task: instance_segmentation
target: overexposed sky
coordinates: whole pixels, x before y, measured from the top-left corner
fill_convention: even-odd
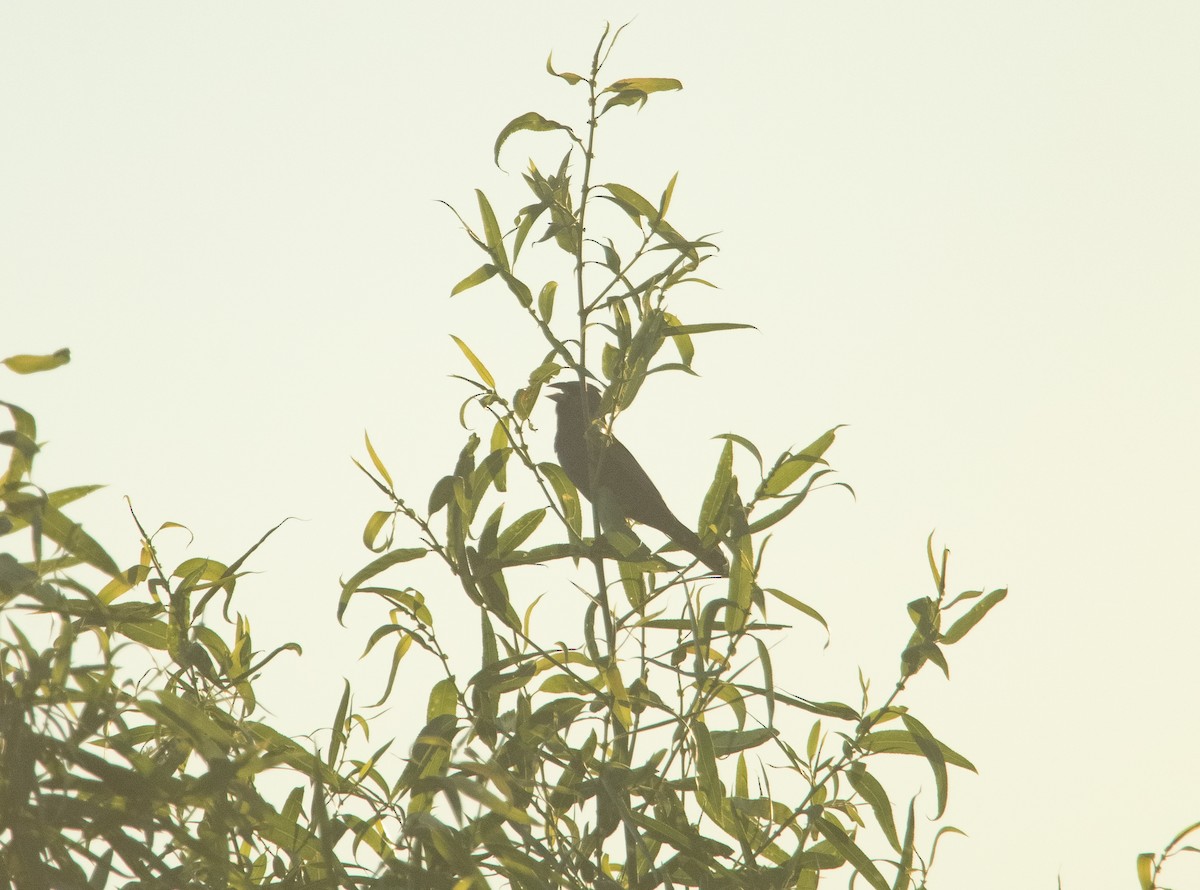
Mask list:
[[[490,159],[496,132],[520,112],[578,115],[577,95],[542,68],[551,49],[557,67],[584,70],[604,19],[632,20],[609,63],[610,76],[678,76],[686,88],[605,120],[596,175],[655,195],[679,171],[671,218],[686,233],[714,232],[723,252],[705,271],[722,289],[680,294],[674,310],[687,321],[748,321],[759,330],[698,339],[697,378],[675,377],[647,389],[620,429],[682,517],[694,517],[724,431],[740,432],[774,453],[847,422],[828,458],[858,499],[833,490],[812,498],[772,546],[774,581],[824,612],[834,641],[798,627],[775,672],[796,693],[853,700],[857,667],[887,686],[908,630],[903,604],[931,591],[923,549],[930,530],[951,550],[952,588],[1010,586],[1010,599],[949,654],[953,682],[922,674],[909,700],[920,719],[981,769],[952,779],[948,820],[971,835],[942,843],[934,887],[1111,889],[1135,887],[1134,858],[1200,817],[1197,692],[1200,387],[1200,6],[1183,2],[1085,2],[846,4],[571,4],[3,4],[0,48],[0,355],[72,348],[73,364],[48,375],[0,377],[0,396],[34,411],[47,446],[38,463],[42,485],[110,484],[76,511],[122,564],[136,561],[136,534],[121,499],[128,494],[146,525],[179,520],[198,535],[188,554],[232,559],[284,516],[298,516],[261,550],[241,599],[262,649],[299,639],[306,655],[264,681],[260,697],[296,733],[335,707],[345,674],[373,701],[382,662],[355,661],[379,616],[365,604],[336,626],[337,581],[367,561],[361,525],[380,502],[351,464],[365,427],[414,504],[454,465],[465,364],[448,334],[464,338],[511,393],[545,349],[497,286],[447,299],[451,286],[482,261],[438,198],[474,214],[474,187],[484,188],[504,218],[526,201],[519,173],[529,152],[551,169],[565,147],[553,137],[514,136],[497,170]],[[452,639],[455,590],[433,606]],[[424,710],[423,694],[392,706]]]

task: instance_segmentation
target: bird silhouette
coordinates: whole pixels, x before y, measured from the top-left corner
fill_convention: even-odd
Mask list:
[[[705,547],[697,535],[672,514],[659,491],[637,460],[621,442],[611,435],[601,434],[593,426],[593,421],[598,417],[602,395],[596,387],[573,381],[551,385],[558,391],[549,396],[556,403],[557,425],[555,440],[555,451],[562,469],[578,490],[594,504],[598,497],[609,503],[627,519],[652,527],[665,534],[676,544],[694,555],[714,572],[727,576],[729,569],[725,557],[717,547]],[[596,465],[594,471],[589,465],[589,434],[592,439],[592,451]]]

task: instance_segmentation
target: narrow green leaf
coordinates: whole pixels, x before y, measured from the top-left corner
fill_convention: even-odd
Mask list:
[[[488,263],[483,265],[457,283],[453,288],[450,295],[452,297],[467,290],[485,282],[491,278],[497,273],[498,269],[496,265]]]
[[[760,488],[760,496],[773,496],[781,494],[797,479],[817,463],[825,463],[822,456],[834,442],[836,432],[843,425],[838,425],[824,433],[798,454],[786,454],[772,470]]]
[[[343,583],[343,590],[338,604],[337,616],[340,621],[351,596],[358,591],[366,580],[379,574],[391,566],[421,558],[428,552],[422,548],[401,548],[386,554],[374,560],[354,574],[349,580]]]
[[[946,633],[941,636],[941,641],[947,645],[955,643],[962,639],[992,608],[1007,596],[1007,589],[998,589],[990,592],[981,600],[970,608],[966,613],[956,620]]]
[[[546,283],[539,293],[538,302],[538,312],[543,322],[550,323],[553,313],[554,303],[557,287],[557,282],[551,281]]]
[[[558,72],[552,66],[552,53],[547,57],[546,69],[549,74],[562,79],[572,86],[584,80],[580,75],[569,72]]]
[[[742,518],[739,529],[736,524],[731,527],[732,540],[730,546],[732,556],[729,579],[729,598],[737,607],[726,609],[725,620],[726,631],[732,634],[740,632],[745,627],[754,595],[755,575],[752,538]],[[729,512],[736,520],[738,516],[744,517],[744,509],[736,493],[737,482],[735,478],[732,484],[731,506]]]
[[[696,768],[698,772],[699,789],[715,806],[724,799],[724,793],[719,777],[713,743],[707,726],[699,720],[692,720],[691,725],[691,732],[695,745],[694,755]]]
[[[757,747],[769,741],[779,735],[777,730],[765,728],[759,728],[750,730],[717,730],[710,733],[715,755],[719,757]]]
[[[527,512],[512,523],[505,530],[499,534],[496,550],[497,557],[501,559],[511,553],[531,535],[541,523],[544,518],[546,511],[545,507]]]
[[[695,347],[689,335],[678,333],[677,329],[683,326],[678,317],[670,313],[664,312],[662,317],[667,323],[667,330],[675,329],[676,332],[671,335],[672,342],[679,354],[682,364],[686,367],[690,367],[695,355]]]
[[[500,275],[509,289],[517,298],[520,305],[524,308],[528,308],[532,303],[533,298],[530,288],[522,281],[510,273],[504,270],[500,270]]]
[[[1155,854],[1151,853],[1142,853],[1137,856],[1136,866],[1137,868],[1137,875],[1141,890],[1153,890],[1153,883],[1152,876]]]
[[[340,700],[331,729],[332,736],[326,762],[328,766],[336,768],[340,751],[345,741],[345,729],[346,717],[349,707],[351,688],[348,680],[344,680],[344,687],[343,694]]]
[[[44,536],[59,545],[63,550],[112,577],[121,576],[121,571],[111,557],[100,544],[84,531],[81,525],[71,520],[48,502],[41,506],[41,531]]]
[[[735,443],[741,446],[751,453],[755,458],[758,464],[761,474],[763,467],[763,458],[758,448],[748,439],[736,434],[731,433],[727,434],[719,434],[712,438],[719,439],[724,439]]]
[[[624,78],[611,84],[602,92],[624,92],[634,90],[648,94],[664,91],[675,91],[683,89],[683,84],[676,78]]]
[[[669,336],[689,335],[720,331],[750,329],[757,330],[756,326],[750,324],[736,323],[697,323],[699,324],[668,325],[664,333]]]
[[[518,131],[535,131],[542,132],[556,130],[566,131],[576,142],[574,133],[570,127],[555,121],[547,119],[535,112],[528,112],[513,119],[503,128],[498,136],[494,146],[494,163],[499,167],[499,157],[502,147],[509,137]]]
[[[456,715],[458,704],[458,691],[455,683],[452,679],[447,677],[436,683],[430,693],[427,706],[427,722],[433,722],[436,718],[445,716],[452,717]]]
[[[699,526],[702,539],[718,536],[724,531],[726,513],[733,495],[732,454],[732,444],[727,441],[723,448],[716,467],[712,481],[702,503],[699,520]]]
[[[764,588],[765,592],[769,594],[811,618],[817,622],[825,629],[828,635],[829,628],[827,623],[819,611],[785,592],[774,588]]]
[[[490,203],[482,191],[476,188],[476,193],[484,229],[485,240],[488,250],[494,261],[502,271],[510,271],[510,267],[498,222]]]
[[[908,890],[911,876],[915,851],[915,798],[912,798],[909,805],[904,839],[896,878],[892,890]]]
[[[547,479],[558,498],[568,525],[577,538],[582,538],[582,511],[578,491],[562,469],[558,465],[546,462],[538,464],[538,471]]]
[[[23,375],[52,370],[69,362],[70,358],[70,351],[66,347],[48,355],[29,355],[25,354],[10,356],[1,362],[14,372]]]
[[[806,745],[806,754],[810,762],[815,762],[819,751],[819,746],[821,738],[822,725],[820,720],[816,720],[813,724],[808,735]]]
[[[380,552],[387,548],[391,535],[381,544],[377,544],[376,540],[385,524],[390,520],[393,514],[389,511],[375,511],[364,527],[363,536],[363,542],[366,547],[373,552]]]
[[[816,472],[809,476],[801,490],[788,497],[783,506],[768,514],[759,518],[750,524],[750,531],[756,534],[780,522],[793,512],[807,497],[816,481],[828,473],[834,472],[830,469],[825,469]],[[757,494],[762,495],[763,487],[761,483]]]
[[[888,841],[896,852],[900,853],[902,849],[900,840],[898,836],[891,804],[883,785],[871,774],[860,761],[851,765],[848,777],[851,785],[855,790],[871,808]]]
[[[604,264],[612,273],[619,273],[621,268],[621,262],[619,256],[611,243],[601,245],[605,257]]]
[[[495,381],[491,374],[485,366],[462,340],[451,334],[452,338],[484,382],[494,392],[496,388]]]
[[[678,171],[672,177],[662,195],[659,202],[658,213],[659,218],[665,217],[669,208],[671,200],[678,176]]]
[[[364,430],[364,437],[366,448],[374,466],[380,473],[389,486],[393,486],[393,481],[388,471],[375,450],[369,438],[369,434]]]
[[[863,737],[860,744],[863,749],[875,753],[893,753],[920,756],[925,756],[924,750],[918,745],[911,732],[900,730],[879,730],[870,733]],[[966,758],[938,740],[937,746],[945,763],[976,772],[975,766]]]
[[[901,715],[903,722],[912,735],[913,739],[929,763],[934,774],[937,794],[938,807],[935,818],[940,818],[944,813],[948,796],[948,780],[945,757],[941,749],[941,744],[919,720],[906,713]]]
[[[868,855],[859,847],[836,821],[822,814],[817,816],[814,821],[819,825],[821,833],[846,860],[870,885],[878,890],[890,890],[885,879]]]
[[[658,219],[658,211],[649,201],[633,189],[618,183],[606,183],[602,187],[608,190],[610,194],[627,213],[636,220],[640,217],[644,217],[649,220],[654,221]]]

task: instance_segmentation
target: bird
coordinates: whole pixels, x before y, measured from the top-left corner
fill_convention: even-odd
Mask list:
[[[557,426],[554,447],[560,466],[578,490],[594,504],[599,495],[608,500],[625,518],[654,528],[668,536],[674,543],[691,553],[716,574],[729,575],[729,566],[719,547],[705,547],[698,536],[672,513],[658,489],[634,456],[621,442],[611,435],[595,436],[593,449],[596,453],[595,489],[593,489],[593,472],[589,465],[588,431],[599,412],[602,394],[594,385],[572,381],[550,385],[557,390],[548,397],[556,403]]]

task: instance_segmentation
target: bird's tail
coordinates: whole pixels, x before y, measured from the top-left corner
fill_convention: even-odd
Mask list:
[[[681,547],[691,553],[707,567],[715,573],[725,576],[729,575],[729,565],[722,551],[717,546],[705,547],[699,538],[693,531],[679,522],[678,526],[670,531],[670,537]]]

